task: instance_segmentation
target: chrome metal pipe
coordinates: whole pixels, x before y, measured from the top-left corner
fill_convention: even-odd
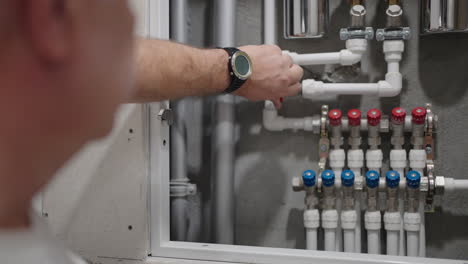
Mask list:
[[[422,27],[421,32],[423,34],[443,33],[454,32],[468,32],[468,1],[464,0],[421,0],[421,23]]]
[[[328,6],[328,0],[284,0],[284,15],[285,39],[303,38],[319,38],[325,35],[328,24],[329,11]]]

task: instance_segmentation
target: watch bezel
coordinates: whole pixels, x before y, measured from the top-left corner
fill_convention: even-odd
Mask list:
[[[252,61],[247,53],[239,50],[240,51],[236,51],[232,56],[231,61],[231,66],[232,70],[236,77],[242,80],[246,80],[251,76],[253,71],[252,66]],[[241,56],[242,56],[246,58],[249,64],[249,69],[247,73],[243,75],[239,73],[239,72],[236,67],[236,60]]]

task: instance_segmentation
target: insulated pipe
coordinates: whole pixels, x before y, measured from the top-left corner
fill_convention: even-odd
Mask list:
[[[171,168],[171,181],[178,182],[188,182],[187,175],[186,145],[184,117],[186,113],[186,101],[182,100],[177,102],[171,102],[175,115],[175,121],[170,131],[171,135],[171,160],[170,164]],[[171,197],[171,233],[175,241],[186,241],[188,232],[187,215],[188,200],[186,196]],[[187,13],[187,0],[176,0],[171,2],[171,39],[181,43],[187,43],[187,37],[188,33],[186,17]]]
[[[419,254],[419,231],[407,231],[407,256],[413,257],[417,257]]]
[[[369,230],[368,228],[367,232],[368,246],[368,253],[371,254],[380,254],[380,246],[379,248],[380,242],[380,233],[379,235],[380,230]]]
[[[355,231],[352,229],[345,229],[343,230],[344,244],[344,252],[348,252],[351,253],[355,252],[355,246],[354,248],[355,240]]]
[[[307,250],[317,250],[317,228],[307,228],[306,231],[306,236]]]
[[[235,120],[234,97],[231,95],[224,95],[217,98],[216,103],[216,112],[215,117],[216,123],[213,150],[214,156],[216,160],[214,163],[214,171],[213,175],[215,180],[214,197],[214,206],[215,212],[214,217],[215,242],[222,244],[234,244],[234,226],[235,218],[234,213],[235,207],[234,186],[235,134]],[[235,40],[235,19],[237,0],[214,0],[214,8],[216,16],[216,45],[222,47],[231,47],[236,45]]]

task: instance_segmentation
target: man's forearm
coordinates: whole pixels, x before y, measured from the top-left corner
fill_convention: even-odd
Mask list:
[[[207,50],[199,49],[167,41],[159,40],[138,39],[137,44],[137,51],[136,92],[131,101],[139,102],[158,101],[172,99],[176,99],[189,96],[200,96],[220,93],[229,86],[228,59],[227,53],[223,50]]]

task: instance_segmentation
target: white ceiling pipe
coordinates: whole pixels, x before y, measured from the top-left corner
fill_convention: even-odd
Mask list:
[[[331,95],[367,95],[383,97],[393,97],[399,95],[401,91],[403,82],[401,73],[399,71],[399,63],[402,58],[402,54],[404,50],[404,42],[401,40],[393,40],[391,41],[384,41],[384,47],[385,59],[388,64],[388,71],[385,80],[374,83],[325,83],[311,79],[303,81],[303,85],[302,91],[304,98],[313,99],[319,99],[325,96],[327,97]]]
[[[300,65],[304,66],[317,65],[334,64],[347,65],[352,65],[360,62],[364,53],[366,52],[367,48],[367,40],[363,39],[351,39],[346,41],[346,49],[342,50],[338,52],[324,53],[298,54],[293,52],[285,51],[282,53],[289,55],[293,59],[294,63]]]

